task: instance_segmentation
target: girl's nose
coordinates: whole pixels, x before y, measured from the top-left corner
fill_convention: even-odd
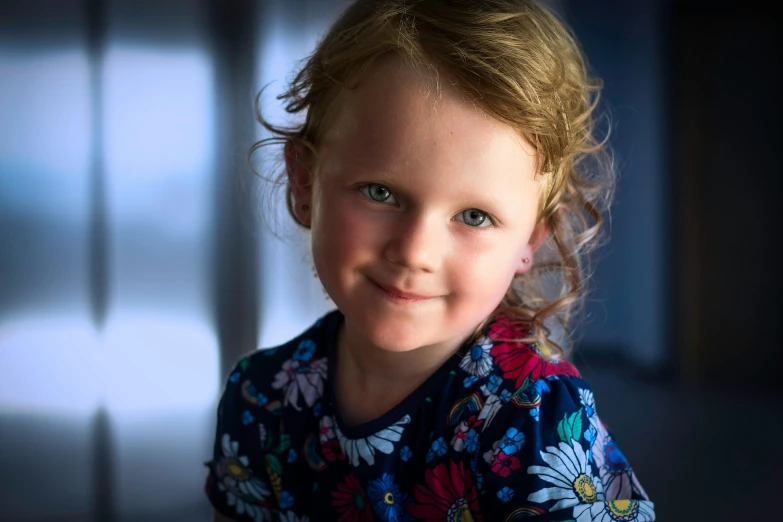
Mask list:
[[[435,272],[440,268],[446,252],[448,227],[438,220],[424,216],[409,215],[400,218],[391,235],[386,242],[384,252],[385,257],[393,263],[404,267],[412,271]]]

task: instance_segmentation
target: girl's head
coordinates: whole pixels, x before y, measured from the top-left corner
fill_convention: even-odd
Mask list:
[[[571,34],[551,13],[533,3],[520,0],[360,0],[352,4],[330,30],[283,96],[289,112],[305,114],[302,126],[285,129],[260,120],[285,146],[287,202],[295,221],[312,230],[314,263],[325,289],[358,332],[380,347],[401,352],[418,346],[457,343],[496,311],[531,326],[531,339],[558,351],[544,322],[553,317],[567,328],[581,299],[586,275],[582,257],[596,242],[602,203],[608,202],[612,186],[611,168],[602,168],[603,146],[593,138],[593,116],[599,84],[588,77],[583,57]]]

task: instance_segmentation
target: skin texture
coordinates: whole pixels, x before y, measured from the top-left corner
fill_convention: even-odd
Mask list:
[[[345,421],[362,422],[382,414],[412,391],[453,354],[500,302],[515,275],[531,269],[534,253],[545,239],[547,228],[537,222],[540,185],[535,176],[536,152],[516,131],[479,111],[447,86],[436,96],[431,79],[394,57],[379,61],[355,89],[339,93],[327,130],[319,142],[319,170],[311,173],[306,150],[290,145],[286,148],[286,160],[297,218],[311,226],[314,265],[326,291],[346,317],[339,339],[336,390]]]

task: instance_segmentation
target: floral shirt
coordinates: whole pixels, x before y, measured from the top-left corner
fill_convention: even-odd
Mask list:
[[[592,390],[569,361],[547,362],[538,355],[533,345],[502,341],[522,336],[502,316],[487,325],[479,336],[466,344],[410,396],[379,418],[358,426],[345,425],[336,409],[333,388],[334,346],[343,315],[333,310],[296,339],[276,348],[257,351],[239,361],[229,378],[219,404],[217,434],[205,490],[214,508],[236,521],[334,521],[347,522],[415,520],[514,521],[529,517],[539,521],[607,521],[644,522],[654,520],[653,506],[605,425],[598,419]]]

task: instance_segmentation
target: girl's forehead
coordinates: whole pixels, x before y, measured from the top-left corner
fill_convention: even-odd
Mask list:
[[[334,153],[349,147],[352,154],[361,156],[374,155],[385,156],[399,154],[403,148],[406,153],[431,153],[448,152],[456,157],[471,149],[477,159],[490,159],[494,153],[519,154],[535,158],[535,149],[516,130],[486,114],[474,104],[467,102],[449,83],[448,78],[430,68],[414,67],[398,58],[386,58],[371,69],[354,88],[341,90],[328,110],[320,144],[322,149]],[[453,149],[458,143],[469,148],[461,151]]]

